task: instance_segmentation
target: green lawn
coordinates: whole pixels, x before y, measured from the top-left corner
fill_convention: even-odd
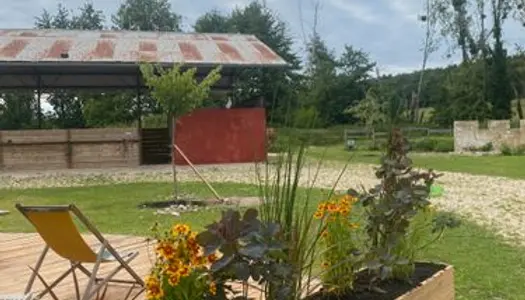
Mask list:
[[[418,167],[427,168],[432,168],[440,171],[461,172],[483,175],[498,176],[502,176],[512,178],[525,179],[525,157],[521,156],[464,156],[441,153],[419,153],[411,152],[410,156]],[[349,152],[344,149],[343,144],[338,146],[320,147],[310,147],[308,150],[308,156],[318,159],[322,157],[327,160],[344,161],[348,161],[351,163],[368,163],[377,164],[381,156],[381,152],[361,151]]]
[[[8,232],[33,231],[28,222],[12,209],[16,202],[27,204],[61,204],[76,203],[103,233],[114,233],[147,235],[152,224],[157,221],[166,226],[174,222],[187,222],[198,230],[215,219],[220,213],[218,209],[184,214],[179,218],[168,216],[155,216],[151,210],[140,210],[135,207],[144,201],[160,199],[169,195],[171,190],[170,184],[158,183],[144,183],[108,186],[99,186],[84,188],[58,188],[27,190],[0,190],[0,209],[9,209],[13,211],[11,215],[0,217],[0,231]],[[490,232],[465,220],[460,228],[449,231],[445,238],[425,251],[422,258],[441,261],[453,264],[456,270],[457,299],[522,299],[525,294],[525,286],[522,281],[525,276],[525,256],[522,249],[504,244],[501,239]],[[258,194],[256,187],[247,185],[226,184],[213,184],[222,196],[249,196]],[[183,191],[206,197],[212,197],[201,183],[184,183],[180,185]],[[315,199],[323,199],[323,192],[316,191]],[[312,211],[317,203],[311,203]]]

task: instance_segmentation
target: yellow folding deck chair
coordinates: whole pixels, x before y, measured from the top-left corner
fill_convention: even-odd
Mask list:
[[[36,296],[40,298],[49,293],[56,300],[58,299],[52,289],[71,273],[73,276],[77,300],[88,300],[100,292],[101,288],[110,283],[123,283],[132,285],[126,299],[131,293],[136,284],[140,288],[139,295],[144,289],[144,281],[128,264],[138,255],[138,251],[118,253],[80,211],[75,205],[51,206],[24,206],[16,203],[16,208],[31,222],[46,244],[36,264],[25,290],[25,294],[29,293],[37,275],[46,288]],[[47,283],[38,272],[49,249],[50,248],[60,256],[70,261],[71,267],[51,283]],[[96,253],[84,240],[73,220],[72,213],[97,239],[101,245]],[[102,278],[96,276],[101,263],[117,262],[118,266],[106,276]],[[77,269],[88,276],[89,280],[81,299],[79,286],[75,271]],[[112,279],[116,274],[123,269],[131,275],[134,280],[126,280]],[[95,264],[90,272],[84,265],[86,262]]]

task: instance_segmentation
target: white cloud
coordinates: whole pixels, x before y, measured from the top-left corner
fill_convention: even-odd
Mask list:
[[[339,9],[349,13],[352,18],[362,21],[366,23],[381,23],[382,19],[381,15],[376,12],[372,9],[375,5],[370,5],[362,4],[366,1],[358,0],[328,0],[328,3],[337,9]]]
[[[417,23],[418,21],[418,17],[424,9],[424,0],[387,0],[385,1],[396,15],[396,17],[401,18],[407,21]]]

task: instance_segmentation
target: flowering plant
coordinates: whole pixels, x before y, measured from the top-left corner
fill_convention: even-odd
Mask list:
[[[160,235],[155,225],[153,230],[157,241],[155,250],[156,256],[155,265],[146,281],[146,296],[148,300],[179,300],[202,299],[212,296],[216,292],[214,283],[210,278],[207,265],[215,262],[218,259],[214,253],[205,256],[196,239],[197,233],[193,232],[187,224],[175,224],[170,231]]]
[[[342,292],[349,288],[354,281],[356,273],[362,265],[360,233],[357,230],[360,225],[353,220],[352,212],[354,204],[359,200],[348,192],[343,195],[338,195],[329,200],[319,203],[317,210],[314,215],[316,219],[320,220],[322,244],[324,248],[322,253],[323,263],[322,279],[324,287],[332,292],[337,293]]]

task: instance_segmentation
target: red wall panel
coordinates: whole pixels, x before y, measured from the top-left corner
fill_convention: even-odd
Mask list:
[[[257,162],[266,161],[266,123],[265,110],[261,108],[237,108],[235,109],[201,109],[179,119],[176,126],[175,136],[177,145],[193,164],[211,164]],[[180,154],[176,152],[175,161],[177,165],[187,164]]]

